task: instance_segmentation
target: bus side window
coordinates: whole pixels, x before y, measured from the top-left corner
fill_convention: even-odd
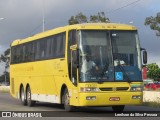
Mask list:
[[[25,60],[25,52],[26,46],[24,45],[26,44],[22,45],[22,54],[21,52],[22,56],[22,62],[26,61]]]
[[[15,61],[16,63],[20,63],[20,46],[16,46],[16,57]]]
[[[61,51],[62,47],[61,49],[62,43],[61,45],[62,35],[60,33],[58,36],[57,34],[56,40],[57,40],[56,44],[57,42],[56,49],[56,56],[59,57],[61,56]]]
[[[46,48],[46,58],[51,58],[52,54],[52,49],[51,44],[52,46],[52,41],[51,37],[47,39]]]
[[[69,46],[77,44],[76,43],[76,30],[73,30],[69,31],[68,37],[70,38],[68,38]]]
[[[65,35],[67,34],[63,33],[61,33],[55,36],[55,40],[53,41],[55,41],[55,45],[54,45],[56,49],[55,50],[56,57],[63,58],[65,57]]]
[[[16,63],[17,55],[16,56],[17,47],[14,46],[12,49],[13,49],[12,53],[13,57],[12,62],[14,65]]]
[[[36,53],[35,58],[36,60],[40,59],[40,42],[38,41],[37,40],[35,44],[36,48]]]
[[[11,64],[14,64],[14,54],[15,56],[14,52],[15,54],[14,50],[15,52],[15,47],[11,47]]]

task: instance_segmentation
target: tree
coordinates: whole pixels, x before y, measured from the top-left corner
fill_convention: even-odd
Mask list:
[[[160,74],[160,70],[159,66],[155,63],[151,63],[153,64],[148,64],[147,67],[147,77],[155,80],[159,80]]]
[[[0,83],[4,83],[7,82],[8,85],[10,77],[9,74],[9,72],[5,72],[7,73],[3,73],[0,77]],[[5,80],[6,77],[6,81]]]
[[[98,12],[98,14],[96,15],[91,15],[90,18],[90,22],[103,22],[108,23],[110,21],[108,17],[107,19],[104,12]]]
[[[145,21],[145,23],[143,23],[147,26],[150,26],[151,29],[156,31],[156,35],[159,36],[160,36],[160,12],[159,14],[158,12],[156,17],[151,16],[146,18]]]
[[[95,23],[99,22],[103,22],[107,23],[110,22],[109,18],[106,17],[104,12],[98,12],[98,14],[96,15],[91,15],[88,20],[87,16],[86,18],[86,14],[85,16],[84,14],[80,12],[81,13],[79,13],[75,16],[71,16],[71,17],[68,21],[69,25],[77,24],[82,23],[87,23],[91,22]]]
[[[0,62],[4,62],[5,64],[5,68],[8,69],[9,68],[10,54],[10,49],[9,47],[6,51],[5,50],[3,54],[1,54],[0,58]]]
[[[71,16],[71,17],[68,22],[69,22],[69,26],[70,25],[81,23],[86,23],[87,22],[87,18],[84,14],[80,12],[81,13],[79,13],[74,17],[75,16]]]
[[[9,80],[9,72],[7,72],[7,69],[9,69],[10,55],[10,49],[9,47],[6,51],[5,50],[3,54],[1,54],[0,58],[0,62],[4,62],[5,64],[5,69],[3,73],[0,77],[0,82],[4,82],[6,78],[6,81],[8,84]]]

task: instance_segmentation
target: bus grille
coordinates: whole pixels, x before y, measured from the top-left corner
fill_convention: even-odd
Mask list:
[[[101,91],[112,91],[112,88],[100,88]]]
[[[117,86],[116,91],[126,91],[130,88],[128,87],[118,87]]]
[[[98,88],[102,91],[126,91],[130,88],[128,87],[115,87],[111,88],[113,87],[109,87],[107,88]]]

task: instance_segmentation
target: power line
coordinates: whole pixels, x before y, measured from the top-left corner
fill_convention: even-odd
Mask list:
[[[111,10],[105,13],[109,14],[117,11],[124,8],[134,4],[140,2],[142,0],[137,0],[135,1],[134,1],[123,6],[113,10]]]
[[[129,6],[131,6],[131,5],[135,4],[141,1],[141,0],[137,0],[132,2],[125,5],[116,9],[114,9],[107,12],[106,13],[109,14],[117,11]],[[33,32],[40,28],[42,25],[37,26],[34,30],[32,30],[29,34],[32,34]],[[44,30],[44,18],[43,18],[43,30]],[[44,10],[43,11],[44,12]],[[44,13],[43,14],[44,15]],[[128,0],[129,1],[129,0]],[[44,6],[43,6],[44,7]],[[44,8],[43,9],[44,9]],[[43,16],[44,17],[44,16]],[[59,22],[59,21],[58,21]]]
[[[42,23],[34,28],[31,32],[27,33],[30,35],[28,36],[32,36],[32,34],[42,26],[42,32],[46,31],[45,30],[45,2],[46,1],[42,0],[42,9],[43,7],[42,12]]]
[[[42,25],[41,23],[40,25],[39,25],[32,30],[32,31],[28,33],[30,37],[31,36],[32,36],[35,31],[39,29]]]

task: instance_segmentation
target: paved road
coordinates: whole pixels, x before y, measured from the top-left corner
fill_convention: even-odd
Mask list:
[[[87,117],[87,119],[95,119],[93,120],[97,119],[94,117],[93,118],[91,117],[92,115],[95,116],[95,114],[100,118],[96,118],[98,119],[104,119],[104,117],[106,117],[106,113],[109,116],[112,111],[111,107],[97,108],[79,108],[77,112],[71,113],[66,112],[64,111],[62,106],[60,105],[45,103],[37,103],[34,107],[22,106],[19,100],[15,99],[12,97],[7,93],[0,93],[0,111],[20,111],[18,112],[25,111],[31,111],[29,112],[37,111],[41,112],[44,111],[48,111],[48,114],[56,114],[58,118],[59,117],[67,116],[67,118],[74,116],[78,116],[78,119],[82,119],[83,117]],[[160,108],[156,108],[141,106],[126,106],[125,110],[123,111],[136,111],[134,112],[141,111],[143,112],[148,111],[160,111]],[[109,119],[114,119],[111,117],[109,117]],[[105,116],[103,117],[99,117],[101,116]],[[113,115],[114,114],[110,115],[113,116]],[[124,120],[126,119],[124,118],[123,118]]]

